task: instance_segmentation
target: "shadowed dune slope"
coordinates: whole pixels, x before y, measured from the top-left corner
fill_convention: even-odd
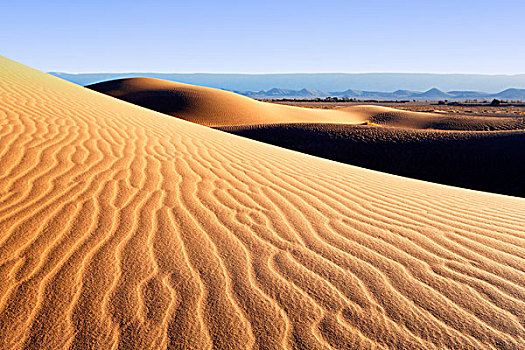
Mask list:
[[[523,349],[525,342],[525,200],[421,182],[333,162],[249,140],[133,106],[0,58],[0,349],[122,348],[219,349],[290,349]]]
[[[220,129],[234,134],[332,160],[398,175],[467,188],[516,196],[525,197],[525,130],[482,132],[423,130],[419,129],[331,124],[277,124],[269,125],[224,127]]]
[[[363,122],[362,115],[356,115],[345,111],[323,110],[308,109],[260,102],[238,94],[221,90],[149,78],[129,78],[109,81],[86,86],[91,89],[152,110],[181,118],[196,123],[209,126],[257,124],[285,122],[285,123],[308,122],[325,122],[351,124]]]

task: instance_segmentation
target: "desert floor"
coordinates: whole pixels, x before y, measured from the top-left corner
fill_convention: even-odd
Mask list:
[[[318,102],[284,101],[275,100],[267,102],[283,105],[287,105],[299,107],[322,109],[335,109],[344,108],[349,106],[366,104],[371,105],[391,107],[402,110],[418,112],[430,112],[450,114],[458,114],[466,116],[499,117],[525,117],[525,108],[522,104],[493,106],[488,103],[473,103],[470,105],[463,102],[463,105],[444,105],[438,104],[438,101],[411,101],[403,103],[389,102],[383,102],[379,101],[375,102]]]

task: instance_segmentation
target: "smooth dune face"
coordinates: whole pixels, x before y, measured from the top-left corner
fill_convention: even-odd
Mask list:
[[[525,338],[525,200],[421,182],[328,161],[241,138],[130,105],[49,76],[2,58],[0,65],[0,349],[120,348],[227,349],[255,348],[326,349],[370,348],[427,349],[524,349]]]
[[[327,122],[349,124],[361,123],[365,120],[366,115],[351,113],[346,111],[318,110],[265,103],[227,91],[149,78],[131,78],[115,80],[89,85],[88,88],[152,110],[181,118],[196,123],[209,126],[222,126],[277,123]]]

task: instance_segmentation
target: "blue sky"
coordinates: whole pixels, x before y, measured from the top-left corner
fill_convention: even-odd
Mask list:
[[[511,74],[525,73],[525,0],[483,1],[386,0],[348,1],[163,1],[26,1],[20,0],[2,4],[2,20],[0,24],[0,54],[41,70],[73,72],[230,72],[253,73],[288,72],[413,72]]]

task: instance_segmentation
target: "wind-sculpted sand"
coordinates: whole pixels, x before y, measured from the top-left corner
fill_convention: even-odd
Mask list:
[[[110,81],[91,85],[89,88],[150,109],[201,124],[214,126],[221,130],[278,146],[353,165],[437,183],[496,193],[525,197],[525,118],[521,117],[475,117],[463,115],[448,115],[406,111],[387,107],[367,105],[355,105],[334,110],[293,107],[256,101],[230,92],[154,79],[134,78]]]
[[[57,79],[2,58],[0,70],[0,349],[122,348],[225,349],[349,349],[353,348],[406,349],[523,349],[525,342],[525,200],[416,181],[325,160],[249,140],[147,110]]]
[[[325,124],[299,124],[271,124],[225,127],[219,128],[237,135],[329,159],[366,168],[433,182],[496,193],[525,197],[525,129],[504,131],[427,130],[386,126]]]
[[[365,121],[366,115],[350,113],[343,111],[309,109],[261,102],[227,91],[149,78],[129,78],[103,82],[87,86],[91,89],[152,110],[181,118],[196,123],[208,126],[224,126],[283,122],[290,123],[327,122],[349,124],[355,124]]]

